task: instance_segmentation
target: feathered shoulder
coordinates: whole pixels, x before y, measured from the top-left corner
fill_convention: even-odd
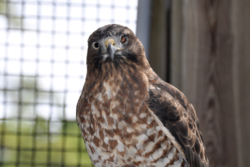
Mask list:
[[[208,167],[208,160],[205,154],[205,149],[202,134],[199,127],[199,121],[194,108],[187,100],[187,99],[183,93],[173,86],[163,81],[159,78],[157,78],[156,81],[149,85],[149,98],[147,102],[149,107],[159,119],[162,123],[170,132],[174,137],[178,144],[179,143],[185,155],[187,160],[191,167]]]

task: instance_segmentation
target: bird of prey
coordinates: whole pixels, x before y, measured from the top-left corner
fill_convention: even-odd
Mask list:
[[[95,167],[162,167],[166,166],[173,167],[208,167],[208,161],[206,154],[201,131],[199,129],[199,122],[194,108],[187,100],[183,93],[173,86],[165,82],[154,72],[146,58],[144,49],[142,44],[132,31],[128,28],[120,25],[112,24],[98,29],[91,34],[88,40],[87,63],[87,74],[85,83],[77,105],[76,118],[84,140],[86,148],[91,160]]]

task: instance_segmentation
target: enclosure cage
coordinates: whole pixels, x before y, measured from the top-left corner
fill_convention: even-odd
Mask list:
[[[76,167],[92,166],[75,120],[76,104],[85,80],[86,68],[86,58],[87,40],[90,34],[99,27],[108,24],[114,23],[124,25],[130,28],[135,32],[136,27],[137,9],[137,0],[63,0],[0,0],[0,167],[7,167],[15,166],[24,167],[55,167],[59,166]]]

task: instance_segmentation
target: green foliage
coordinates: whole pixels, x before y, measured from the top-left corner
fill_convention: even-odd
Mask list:
[[[0,124],[0,134],[2,134],[0,137],[0,152],[2,153],[0,157],[0,166],[5,167],[4,163],[5,164],[13,164],[15,167],[17,162],[21,166],[29,167],[38,166],[50,166],[56,167],[64,165],[67,166],[91,166],[91,162],[85,148],[84,143],[77,126],[76,122],[50,122],[42,118],[38,118],[33,121],[15,120],[2,121]],[[60,126],[55,130],[52,126],[57,124]]]
[[[0,13],[6,13],[6,4],[5,0],[0,0]]]
[[[57,108],[57,116],[55,120],[46,119],[41,115],[41,111],[37,111],[35,96],[41,92],[45,92],[42,87],[38,82],[35,82],[35,77],[24,77],[22,80],[22,87],[21,87],[11,85],[19,89],[12,91],[7,91],[9,95],[8,97],[10,102],[19,102],[16,108],[12,106],[5,110],[8,114],[5,119],[0,119],[0,167],[12,167],[16,166],[23,167],[48,167],[46,166],[54,167],[65,166],[78,167],[91,167],[92,165],[88,155],[79,129],[76,122],[76,121],[63,120],[63,111]],[[40,100],[46,102],[50,102],[49,96],[43,95],[40,94]],[[56,96],[54,97],[56,105],[63,105],[58,102],[61,97]],[[18,85],[18,80],[12,80],[12,83]]]

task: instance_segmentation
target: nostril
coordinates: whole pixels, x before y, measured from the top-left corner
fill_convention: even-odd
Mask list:
[[[111,38],[110,38],[106,40],[105,43],[106,48],[107,48],[109,44],[110,44],[114,46],[116,45],[115,42],[115,40]]]

